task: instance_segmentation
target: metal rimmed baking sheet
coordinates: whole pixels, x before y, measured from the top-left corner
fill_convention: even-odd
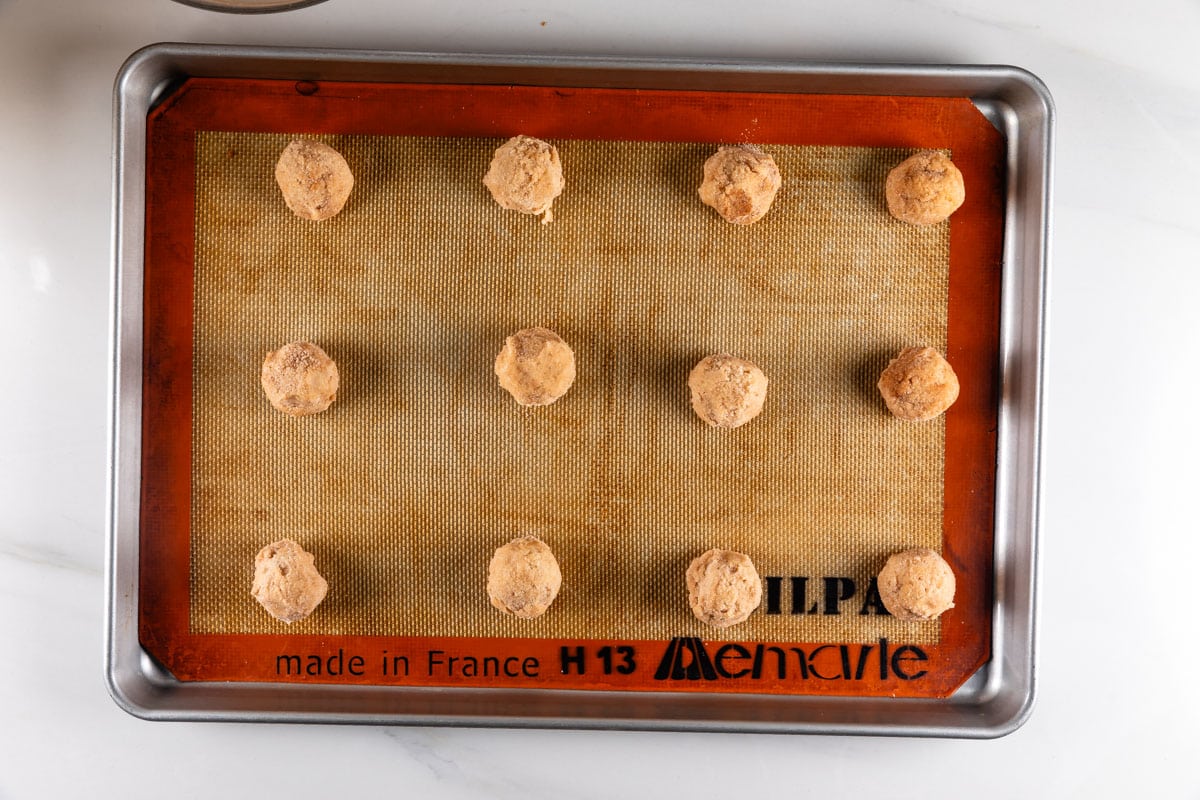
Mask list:
[[[158,46],[132,58],[117,84],[117,168],[116,341],[112,547],[110,551],[111,607],[109,675],[114,694],[127,708],[151,717],[439,722],[446,724],[509,724],[909,733],[986,736],[1005,732],[1022,718],[1032,699],[1038,401],[1042,299],[1048,219],[1050,107],[1041,85],[1021,71],[1004,68],[927,68],[512,59]],[[688,89],[792,93],[887,94],[970,97],[1005,135],[1008,173],[1004,259],[995,548],[997,571],[990,662],[948,701],[737,695],[640,695],[635,707],[613,693],[492,689],[238,685],[174,681],[141,651],[136,632],[138,485],[141,366],[141,194],[145,115],[161,90],[189,76],[565,86],[659,90]]]

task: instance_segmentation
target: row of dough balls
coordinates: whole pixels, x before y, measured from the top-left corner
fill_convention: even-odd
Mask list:
[[[558,595],[562,582],[562,571],[550,547],[536,537],[525,536],[497,548],[489,564],[486,588],[490,603],[501,611],[527,620],[546,613]],[[743,623],[762,602],[762,582],[750,557],[740,552],[713,548],[696,557],[685,572],[690,609],[699,620],[718,629]],[[289,623],[308,617],[328,593],[328,583],[315,567],[315,557],[294,541],[286,539],[264,547],[256,556],[251,594],[273,618]],[[932,620],[953,606],[956,583],[953,571],[939,554],[928,548],[915,548],[891,555],[877,577],[880,598],[889,613],[900,620]]]
[[[754,144],[724,145],[705,161],[699,198],[730,223],[749,226],[766,216],[782,183],[781,173],[774,159]],[[553,220],[551,205],[566,187],[557,147],[540,139],[521,135],[511,138],[496,150],[483,181],[497,203],[506,209],[541,216],[544,223]],[[287,206],[299,217],[316,221],[328,219],[340,212],[349,198],[355,180],[346,159],[332,147],[318,141],[298,139],[288,144],[276,164],[275,177]],[[966,198],[962,174],[946,154],[928,149],[910,157],[891,170],[884,185],[888,211],[898,219],[916,225],[933,225],[946,220]]]
[[[518,331],[507,338],[493,366],[501,386],[522,406],[550,405],[568,392],[577,376],[573,349],[555,333],[542,326]],[[735,428],[755,418],[763,408],[769,381],[760,368],[749,360],[729,354],[713,354],[698,362],[688,377],[692,408],[700,419],[714,427]],[[324,412],[335,400],[340,383],[336,364],[320,346],[310,342],[294,342],[266,355],[261,372],[261,386],[274,408],[295,417]],[[883,371],[877,386],[890,412],[900,419],[921,421],[935,418],[953,405],[959,394],[959,382],[950,364],[932,347],[915,347],[902,350]]]

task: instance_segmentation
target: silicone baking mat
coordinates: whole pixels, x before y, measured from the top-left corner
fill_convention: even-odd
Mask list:
[[[143,609],[143,640],[161,636],[168,666],[180,677],[406,683],[910,694],[946,693],[987,656],[1000,202],[999,137],[966,101],[671,93],[569,92],[491,87],[387,87],[411,108],[457,98],[471,119],[435,113],[416,123],[332,113],[354,88],[326,84],[317,95],[270,83],[198,81],[152,118],[151,196],[157,142],[186,179],[192,215],[168,231],[186,244],[169,296],[186,315],[187,342],[167,368],[154,358],[174,336],[147,337],[151,400],[157,375],[171,375],[171,404],[188,430],[186,483],[178,476],[170,565],[186,564],[184,580],[159,584],[174,613]],[[785,181],[771,213],[754,227],[725,224],[695,196],[703,163],[719,140],[761,143],[778,162]],[[495,146],[516,131],[554,139],[568,180],[551,225],[498,208],[480,182]],[[521,409],[497,385],[491,365],[507,333],[533,325],[551,326],[575,348],[579,376],[571,392],[549,408]],[[284,207],[273,181],[273,164],[287,141],[300,134],[323,139],[345,154],[357,183],[343,214],[322,224],[300,220]],[[969,201],[949,224],[917,229],[890,218],[882,202],[883,178],[918,145],[944,147],[967,175]],[[706,628],[688,610],[683,574],[691,557],[714,545],[747,552],[765,578],[764,604],[745,624],[722,631]],[[483,590],[488,560],[497,545],[528,532],[547,540],[563,566],[563,591],[545,617],[521,621],[492,609]],[[946,350],[963,381],[963,397],[946,417],[921,425],[888,416],[873,384],[891,354],[914,343]],[[915,545],[942,550],[959,575],[958,606],[937,622],[907,623],[883,614],[871,581],[888,554]],[[295,420],[271,409],[256,380],[264,353],[296,338],[317,341],[337,360],[343,380],[337,403],[322,415]],[[260,547],[286,535],[313,552],[332,589],[312,617],[287,627],[267,616],[248,593],[253,557]],[[733,432],[703,426],[688,406],[687,372],[711,352],[732,352],[755,361],[771,380],[764,414]],[[223,97],[256,110],[280,101],[294,109],[269,121],[217,126],[200,108]],[[845,132],[848,109],[890,116],[904,135],[866,143]],[[721,119],[701,128],[653,123],[673,106]],[[595,125],[594,116],[623,99],[644,118]],[[517,119],[479,131],[493,103]],[[163,303],[148,281],[147,307]]]

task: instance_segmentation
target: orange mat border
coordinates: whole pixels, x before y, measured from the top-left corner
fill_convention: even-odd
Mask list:
[[[139,589],[139,638],[143,647],[181,681],[247,681],[736,692],[934,697],[949,695],[987,661],[990,652],[1001,275],[1005,173],[1003,138],[967,99],[461,85],[333,83],[191,78],[148,116]],[[912,680],[896,675],[895,655],[905,642],[858,644],[798,644],[810,669],[800,676],[799,655],[786,678],[778,678],[771,652],[762,678],[748,680],[749,661],[735,648],[725,649],[720,674],[707,680],[654,680],[654,671],[671,646],[666,642],[290,635],[193,635],[189,629],[192,343],[196,132],[203,130],[329,134],[506,137],[520,133],[551,139],[734,142],[908,148],[950,148],[968,187],[967,200],[951,220],[948,351],[964,389],[946,418],[943,551],[959,578],[956,607],[942,616],[942,642],[900,655],[901,672],[925,674]],[[478,677],[420,673],[431,649],[450,655],[538,660],[537,675]],[[340,652],[343,675],[278,675],[277,656],[296,653],[334,667]],[[600,647],[632,647],[639,668],[621,675],[622,656],[610,653],[611,674],[604,674]],[[585,647],[585,673],[564,675],[558,667],[563,648]],[[417,675],[382,677],[379,667],[384,657],[405,655]],[[362,656],[364,675],[347,674],[346,661]],[[704,642],[710,656],[731,641]],[[888,647],[888,668],[880,667],[878,655]]]

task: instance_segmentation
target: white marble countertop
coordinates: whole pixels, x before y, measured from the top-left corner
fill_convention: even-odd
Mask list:
[[[341,796],[534,797],[749,796],[1012,797],[1198,797],[1193,724],[1200,714],[1194,674],[1200,655],[1194,583],[1200,544],[1193,502],[1200,477],[1196,306],[1200,296],[1200,9],[1195,2],[1069,4],[859,0],[835,3],[600,0],[548,3],[340,0],[279,16],[233,17],[186,8],[164,0],[0,0],[0,339],[11,353],[0,398],[0,694],[0,798],[102,797]],[[446,51],[704,56],[1016,64],[1046,81],[1058,106],[1054,247],[1046,402],[1040,697],[1031,721],[1007,738],[985,742],[818,737],[156,723],[130,718],[107,697],[102,672],[104,505],[111,175],[111,86],[118,67],[133,50],[158,40]]]

